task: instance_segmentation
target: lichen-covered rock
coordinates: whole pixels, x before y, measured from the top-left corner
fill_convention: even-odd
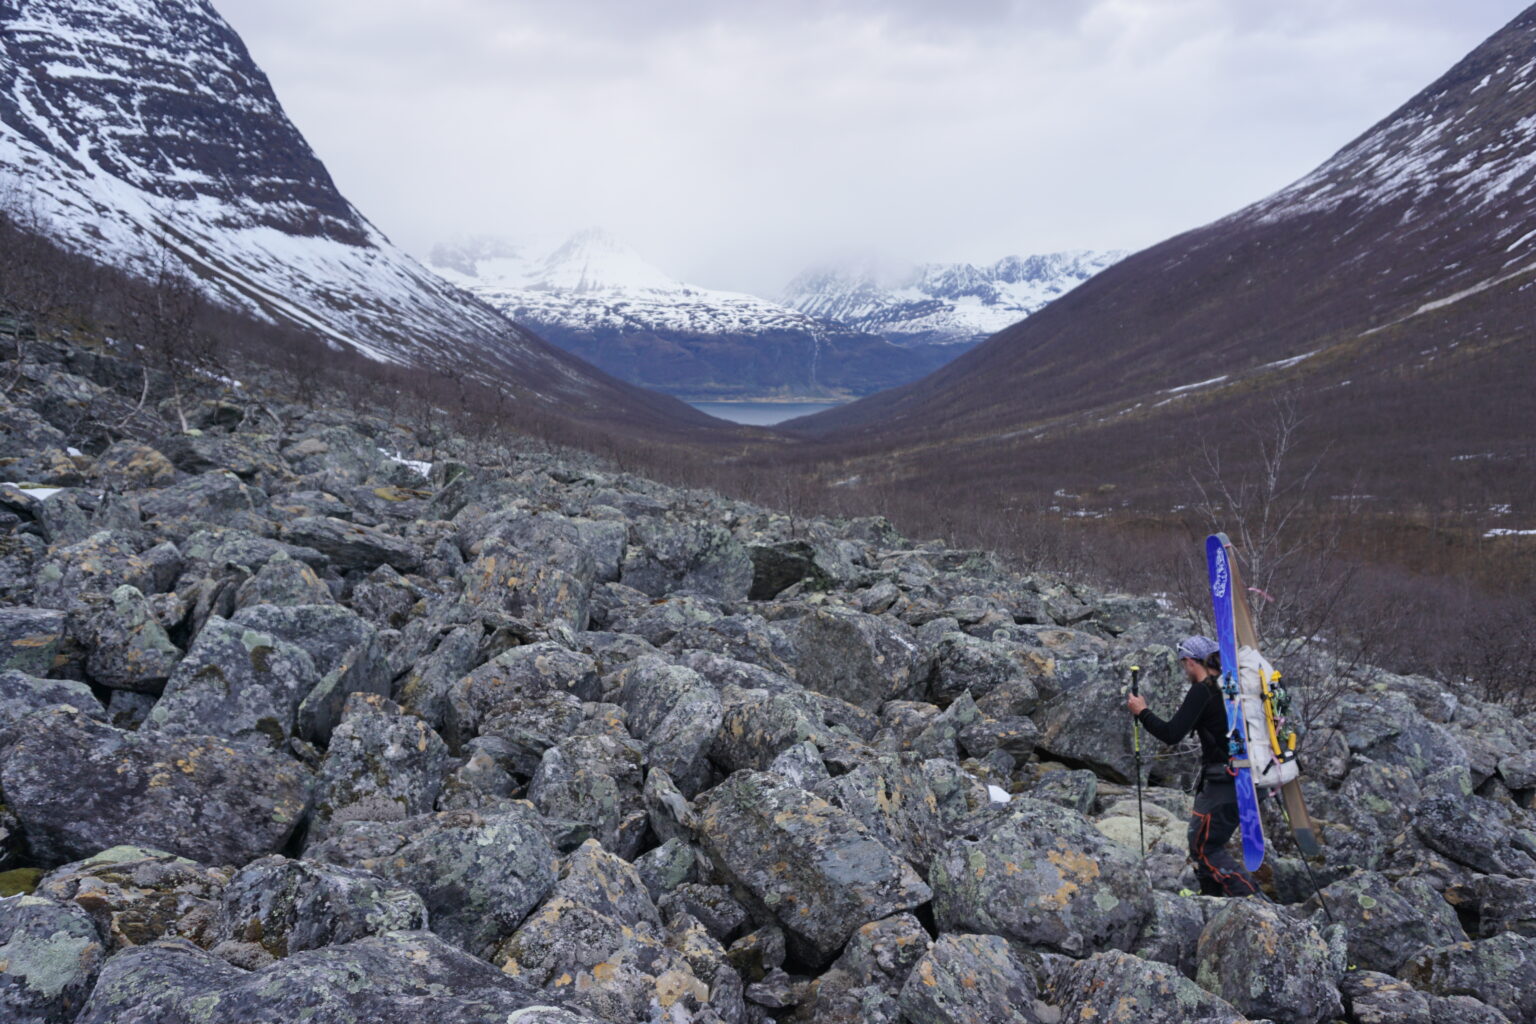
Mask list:
[[[348,699],[341,723],[335,728],[316,779],[314,803],[310,825],[310,841],[321,841],[336,825],[350,820],[399,821],[432,811],[451,760],[445,743],[424,721],[404,713],[397,704],[376,695],[355,693]]]
[[[241,609],[262,604],[282,606],[324,604],[334,603],[334,595],[309,566],[293,558],[286,552],[279,551],[263,564],[253,577],[240,586],[234,597],[234,608]]]
[[[138,555],[133,539],[113,531],[100,531],[77,542],[52,549],[36,574],[33,602],[37,608],[88,611],[107,602],[118,587],[128,585],[147,593],[154,588],[155,578],[151,565]]]
[[[1204,989],[1220,995],[1250,1017],[1283,1019],[1301,1024],[1316,1024],[1333,1019],[1343,1010],[1336,982],[1346,968],[1337,954],[1310,923],[1294,919],[1275,906],[1250,899],[1232,899],[1208,921],[1198,943],[1196,980]]]
[[[426,904],[430,928],[455,945],[481,956],[513,931],[554,887],[558,855],[533,815],[524,810],[484,817],[474,812],[452,811],[395,822],[352,821],[335,829],[331,837],[305,851],[309,858],[366,870],[416,891]]]
[[[19,671],[5,670],[0,672],[0,750],[4,747],[28,714],[57,703],[72,706],[90,717],[106,718],[106,711],[89,687],[82,683],[69,680],[42,679]]]
[[[921,692],[932,662],[917,644],[909,629],[898,621],[842,608],[818,608],[794,621],[790,634],[799,652],[798,681],[807,688],[877,712],[886,701],[915,699]]]
[[[225,868],[209,867],[173,854],[131,846],[114,846],[87,859],[57,868],[38,881],[37,893],[59,902],[72,902],[89,913],[110,952],[172,936],[201,939],[213,918],[220,895],[231,873]]]
[[[15,742],[0,757],[0,787],[11,810],[22,820],[33,855],[42,864],[58,864],[87,857],[113,845],[134,844],[164,850],[210,864],[241,864],[282,847],[297,827],[309,799],[309,773],[291,759],[210,737],[123,732],[71,709],[57,707],[28,718],[19,728]]]
[[[1394,975],[1409,957],[1424,947],[1442,947],[1466,939],[1454,908],[1424,882],[1407,878],[1394,885],[1385,877],[1375,872],[1361,872],[1323,888],[1322,895],[1334,921],[1344,926],[1351,965],[1364,970]],[[1329,920],[1315,897],[1306,906],[1314,910],[1313,923],[1320,927]]]
[[[812,792],[854,816],[894,852],[901,856],[926,879],[933,856],[948,837],[938,800],[921,760],[913,755],[882,757],[816,785]]]
[[[701,520],[680,523],[660,517],[647,517],[633,523],[619,578],[624,584],[656,597],[682,591],[690,591],[723,600],[744,600],[749,593],[754,574],[751,557],[745,546],[726,529]]]
[[[590,1018],[550,1016],[541,1011],[519,1012],[542,1003],[537,993],[488,964],[450,946],[428,931],[401,931],[298,953],[254,971],[245,971],[187,943],[164,942],[123,952],[108,962],[77,1024],[249,1024],[254,1021],[303,1021],[307,1024],[420,1024],[426,1020],[446,1024],[501,1024],[546,1021],[562,1024],[595,1024]]]
[[[1042,754],[1071,765],[1087,768],[1115,782],[1130,783],[1135,779],[1136,763],[1132,735],[1124,708],[1126,683],[1118,675],[1104,672],[1045,703],[1033,717],[1041,729],[1037,748]],[[1171,718],[1182,701],[1186,687],[1165,681],[1153,686],[1143,680],[1142,691],[1154,711],[1165,719]],[[1149,761],[1144,752],[1143,769]]]
[[[772,775],[742,771],[699,798],[699,827],[702,843],[719,865],[767,907],[808,959],[825,962],[832,958],[860,924],[926,903],[932,894],[910,865],[891,852],[853,816]]]
[[[428,654],[408,667],[399,686],[395,697],[407,710],[421,718],[435,729],[444,730],[451,689],[474,668],[481,642],[482,631],[477,625],[457,627],[440,638]]]
[[[1348,972],[1340,981],[1340,991],[1348,1017],[1357,1024],[1434,1024],[1428,998],[1404,982],[1389,975],[1366,970]]]
[[[54,661],[65,635],[66,617],[64,612],[40,608],[0,608],[0,671],[13,670],[37,677],[45,676],[54,668]]]
[[[383,879],[367,871],[310,860],[292,860],[277,854],[252,862],[234,874],[224,888],[212,930],[214,939],[256,943],[276,957],[392,931],[426,928],[427,913],[420,897],[413,890],[391,886]]]
[[[901,1016],[897,997],[916,964],[924,957],[932,944],[928,933],[912,913],[901,913],[860,927],[850,938],[842,953],[830,968],[813,981],[804,1001],[792,1019],[820,1024],[868,1024],[872,1022],[896,1022]]]
[[[1104,949],[1129,949],[1152,910],[1152,898],[1136,855],[1108,839],[1081,816],[1069,810],[1029,798],[1016,798],[976,833],[955,837],[940,850],[930,869],[935,916],[941,931],[993,933],[1034,946],[1080,956]]]
[[[1036,1024],[1042,1019],[1037,1010],[1038,980],[1035,973],[1015,957],[1006,940],[994,935],[943,934],[911,971],[899,995],[899,1006],[910,1024]]]
[[[669,664],[660,657],[650,656],[637,660],[621,672],[618,701],[628,713],[628,730],[645,744],[648,765],[667,771],[685,794],[694,794],[708,782],[710,770],[706,754],[724,715],[719,693],[691,669]]]
[[[1060,1024],[1234,1024],[1246,1024],[1247,1018],[1229,1003],[1200,987],[1167,964],[1145,960],[1126,952],[1110,950],[1083,959],[1058,963],[1050,982],[1051,1001],[1060,1009]],[[1279,1020],[1300,1019],[1282,1015]]]
[[[1422,800],[1416,809],[1414,832],[1429,848],[1480,873],[1536,878],[1536,859],[1521,846],[1508,822],[1501,820],[1500,807],[1468,794],[1435,793]]]
[[[545,752],[528,786],[528,797],[545,817],[578,823],[609,850],[627,857],[639,852],[647,819],[641,808],[641,773],[644,760],[642,745],[629,737],[588,733],[568,738]]]
[[[0,1017],[12,1024],[67,1024],[75,1019],[91,990],[106,954],[90,917],[80,908],[33,896],[23,895],[0,901]]]
[[[575,695],[560,690],[532,697],[517,697],[498,703],[490,716],[481,723],[479,737],[467,744],[466,749],[482,749],[491,753],[508,772],[526,781],[538,771],[544,752],[575,733],[585,718],[582,701]]]
[[[819,707],[803,692],[771,692],[764,690],[747,690],[725,700],[721,723],[711,743],[709,756],[723,771],[730,772],[745,769],[766,770],[785,749],[809,741],[821,748],[832,740],[832,731],[826,724]]]
[[[146,494],[139,501],[143,515],[177,540],[204,524],[224,525],[248,529],[258,525],[255,510],[266,503],[266,496],[258,490],[247,486],[235,475],[227,471],[216,471],[195,476]]]
[[[536,697],[553,692],[568,692],[585,701],[597,700],[600,695],[600,686],[595,664],[590,656],[566,648],[554,642],[544,642],[513,648],[484,664],[454,684],[449,691],[445,720],[445,738],[456,749],[478,733],[481,723],[503,703],[518,698]]]
[[[1022,715],[1032,712],[1038,699],[1033,679],[1045,676],[1050,662],[1041,652],[1016,643],[984,640],[959,632],[948,632],[933,647],[933,667],[928,683],[927,698],[943,707],[967,691],[978,701],[1000,687],[1014,686],[1013,698],[1019,705],[1015,713]]]
[[[304,650],[270,634],[216,617],[210,620],[177,666],[143,728],[166,736],[211,735],[266,749],[285,750],[293,734],[297,707],[319,680],[312,660]]]
[[[82,640],[87,649],[85,665],[91,679],[103,687],[159,694],[183,653],[172,643],[143,594],[134,587],[125,585],[114,590],[109,600],[85,621]]]
[[[1503,932],[1512,932],[1536,939],[1536,880],[1501,876],[1479,875],[1465,885],[1454,887],[1445,894],[1447,899],[1465,925],[1471,938],[1488,938]],[[1454,938],[1430,944],[1437,946],[1460,940],[1468,936],[1458,935]]]
[[[1154,908],[1131,952],[1142,959],[1167,964],[1192,980],[1196,975],[1198,941],[1213,903],[1217,902],[1217,898],[1187,896],[1156,889],[1154,893]]]
[[[607,1019],[644,1019],[658,1006],[663,1014],[702,1008],[710,998],[709,986],[695,976],[688,961],[666,942],[660,916],[635,868],[589,840],[563,862],[561,877],[549,899],[512,936],[500,944],[490,959],[511,976],[564,994]]]
[[[159,487],[173,483],[176,473],[175,467],[167,457],[151,446],[131,441],[120,441],[113,444],[98,456],[92,466],[91,476],[100,482],[122,489],[139,489]]]
[[[337,568],[343,571],[356,570],[372,570],[385,563],[402,572],[412,572],[420,568],[425,554],[418,546],[380,529],[326,516],[304,516],[287,523],[282,535],[288,542],[316,550],[327,556]]]
[[[1442,996],[1470,996],[1496,1009],[1517,1024],[1529,1024],[1536,1019],[1536,939],[1507,932],[1488,939],[1454,944],[1418,953],[1402,967],[1399,976],[1420,991]]]

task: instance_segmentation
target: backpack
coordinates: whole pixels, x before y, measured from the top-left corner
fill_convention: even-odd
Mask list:
[[[1243,646],[1238,651],[1238,675],[1239,698],[1245,727],[1251,774],[1255,786],[1261,789],[1276,788],[1297,778],[1299,773],[1296,751],[1297,734],[1285,719],[1289,709],[1288,696],[1280,683],[1280,675],[1260,653],[1251,647]]]

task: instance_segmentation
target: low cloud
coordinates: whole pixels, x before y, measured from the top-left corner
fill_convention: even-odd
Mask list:
[[[465,232],[542,236],[596,223],[613,230],[676,276],[707,285],[772,293],[807,263],[852,252],[919,260],[991,260],[1008,253],[1084,247],[1140,247],[1225,214],[1295,179],[1397,106],[1524,8],[1523,0],[1296,0],[1277,6],[1213,0],[962,0],[941,5],[913,0],[784,0],[757,4],[670,0],[223,0],[218,4],[271,77],[279,95],[350,198],[386,232],[416,252]]]

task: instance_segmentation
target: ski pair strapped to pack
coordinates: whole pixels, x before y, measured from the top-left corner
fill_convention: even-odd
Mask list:
[[[1222,690],[1228,713],[1229,743],[1234,748],[1230,769],[1237,784],[1240,824],[1243,836],[1245,866],[1255,871],[1264,857],[1262,826],[1258,813],[1258,787],[1279,790],[1286,818],[1303,857],[1320,855],[1322,850],[1301,790],[1297,757],[1298,733],[1289,722],[1290,700],[1277,671],[1258,653],[1259,641],[1231,543],[1223,533],[1207,539],[1207,558],[1218,642],[1222,652]],[[1251,805],[1251,818],[1244,806]]]

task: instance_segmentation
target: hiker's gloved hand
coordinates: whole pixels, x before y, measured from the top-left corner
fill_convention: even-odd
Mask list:
[[[1129,695],[1127,701],[1127,708],[1133,716],[1137,716],[1148,707],[1146,700],[1142,697],[1138,695]]]

